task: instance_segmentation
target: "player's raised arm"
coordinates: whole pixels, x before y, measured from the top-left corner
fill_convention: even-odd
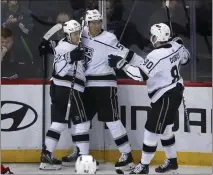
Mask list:
[[[188,50],[189,49],[186,49],[182,40],[180,37],[176,37],[171,40],[175,42],[176,42],[181,45],[182,45],[181,52],[181,63],[180,61],[181,65],[185,65],[189,62],[190,58],[190,54]]]
[[[121,57],[125,59],[126,60],[128,61],[126,62],[138,61],[138,57],[134,55],[136,54],[135,53],[127,48],[121,44],[120,43],[117,38],[114,34],[111,34],[110,37],[110,42],[111,40],[110,45],[115,49],[111,49],[109,53],[107,54],[110,55],[116,55]],[[140,56],[139,60],[143,59]]]
[[[181,65],[185,65],[189,62],[190,58],[190,54],[188,50],[183,46],[182,50],[182,54]]]
[[[109,55],[109,65],[114,68],[121,69],[131,78],[137,81],[144,81],[148,80],[149,77],[153,77],[159,70],[159,64],[157,67],[158,61],[157,59],[154,59],[150,56],[148,55],[144,60],[143,58],[136,54],[134,54],[134,58],[137,58],[137,64],[135,65],[131,64],[130,65],[126,59],[116,55]]]

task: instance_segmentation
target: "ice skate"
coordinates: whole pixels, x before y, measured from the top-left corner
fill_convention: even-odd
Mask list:
[[[43,149],[42,152],[41,157],[41,161],[39,169],[42,170],[60,170],[62,166],[62,162],[59,160],[58,160],[52,156],[52,153],[51,153],[45,149]]]
[[[129,174],[149,174],[149,165],[147,165],[141,164],[141,162],[136,166],[135,167]]]
[[[73,150],[72,154],[69,155],[62,158],[62,165],[65,166],[69,167],[71,166],[75,166],[76,161],[79,156],[81,156],[80,152],[79,154],[80,151],[78,147],[76,146]],[[100,162],[96,161],[97,165],[97,171],[99,168],[99,163]]]
[[[164,164],[161,165],[154,170],[158,173],[164,173],[170,171],[172,171],[175,175],[177,172],[178,167],[177,160],[176,158],[172,159],[166,159],[164,163]]]
[[[126,170],[129,169],[127,170],[131,169],[130,170],[134,168],[134,166],[135,166],[133,162],[133,158],[131,152],[129,153],[125,153],[127,154],[122,153],[121,157],[120,157],[118,162],[115,164],[115,168],[118,169]]]
[[[62,165],[64,166],[71,167],[69,166],[74,166],[77,159],[80,155],[79,153],[80,151],[78,147],[76,147],[78,146],[74,147],[73,151],[70,155],[63,157],[62,158]]]

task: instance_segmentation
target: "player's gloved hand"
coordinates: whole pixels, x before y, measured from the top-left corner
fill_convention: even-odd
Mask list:
[[[111,59],[108,59],[109,66],[113,68],[122,69],[127,63],[127,61],[123,58],[119,56],[113,55],[112,54],[107,56]]]
[[[74,62],[84,60],[84,49],[81,47],[79,47],[70,52],[71,61],[70,64],[73,64]]]
[[[39,55],[41,56],[51,53],[49,54],[54,54],[52,46],[52,43],[51,42],[44,39],[43,40],[39,45],[38,49],[39,51]]]
[[[183,42],[181,38],[180,37],[176,37],[171,40],[174,41],[178,43],[179,44],[183,45]]]

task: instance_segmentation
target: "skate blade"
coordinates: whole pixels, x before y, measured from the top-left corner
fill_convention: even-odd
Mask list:
[[[124,174],[124,172],[120,169],[116,169],[115,173],[116,171],[116,174]]]
[[[124,166],[119,167],[115,167],[117,171],[118,170],[127,171],[132,171],[130,170],[134,169],[135,165],[133,162],[130,163]]]
[[[46,163],[41,163],[39,169],[42,170],[60,170],[61,169],[61,165],[54,165]]]
[[[169,173],[175,174],[179,174],[178,170],[170,170]]]
[[[167,173],[176,175],[181,174],[177,171],[179,170],[167,170],[169,171],[161,172],[155,172],[159,174]]]

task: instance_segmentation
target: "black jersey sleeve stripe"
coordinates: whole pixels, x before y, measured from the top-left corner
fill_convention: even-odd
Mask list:
[[[129,51],[126,57],[127,62],[129,63],[132,59],[134,55],[134,52],[133,51]]]
[[[144,81],[146,81],[150,78],[139,68],[139,70],[142,76]]]
[[[68,63],[66,63],[63,67],[57,74],[61,74],[59,73],[66,67]]]
[[[94,40],[94,41],[107,46],[117,50],[117,48],[107,44],[97,40]]]
[[[92,40],[94,41],[107,46],[117,50],[117,48],[102,42],[97,40]],[[84,38],[88,39],[88,37],[82,36]]]

